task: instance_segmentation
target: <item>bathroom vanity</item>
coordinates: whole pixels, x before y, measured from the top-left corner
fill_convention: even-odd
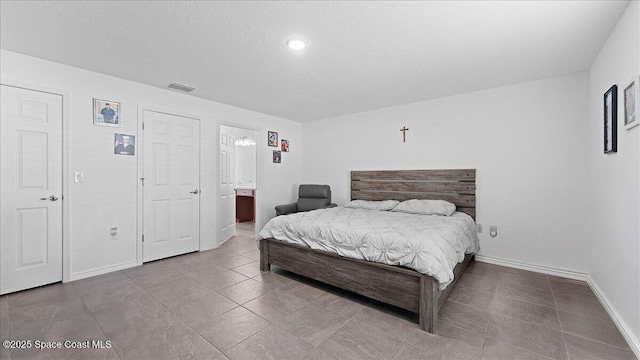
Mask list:
[[[247,187],[236,187],[235,191],[236,197],[236,222],[242,222],[255,221],[255,195],[256,189]]]

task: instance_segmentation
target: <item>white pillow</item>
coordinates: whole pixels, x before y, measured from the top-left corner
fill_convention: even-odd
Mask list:
[[[376,210],[387,211],[392,209],[397,206],[400,202],[395,200],[377,201],[354,200],[343,206],[346,208],[366,209],[371,210]]]
[[[455,204],[442,200],[423,200],[413,199],[411,200],[403,201],[390,211],[415,214],[428,215],[439,215],[450,216],[455,212],[456,208]]]

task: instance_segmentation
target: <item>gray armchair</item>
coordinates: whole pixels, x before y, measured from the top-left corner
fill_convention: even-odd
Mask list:
[[[289,204],[276,206],[275,208],[276,212],[276,216],[320,209],[336,207],[337,205],[331,202],[331,191],[329,185],[320,185],[304,184],[299,186],[299,198],[297,202]]]

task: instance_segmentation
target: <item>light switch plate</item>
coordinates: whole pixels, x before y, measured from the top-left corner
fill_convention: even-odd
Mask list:
[[[84,173],[82,172],[75,172],[74,175],[74,182],[77,183],[83,183],[84,181]]]

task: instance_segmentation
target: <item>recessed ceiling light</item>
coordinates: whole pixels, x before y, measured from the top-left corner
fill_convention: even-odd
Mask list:
[[[299,50],[304,49],[307,45],[305,41],[300,39],[291,39],[287,40],[287,45],[291,48],[295,50]]]

